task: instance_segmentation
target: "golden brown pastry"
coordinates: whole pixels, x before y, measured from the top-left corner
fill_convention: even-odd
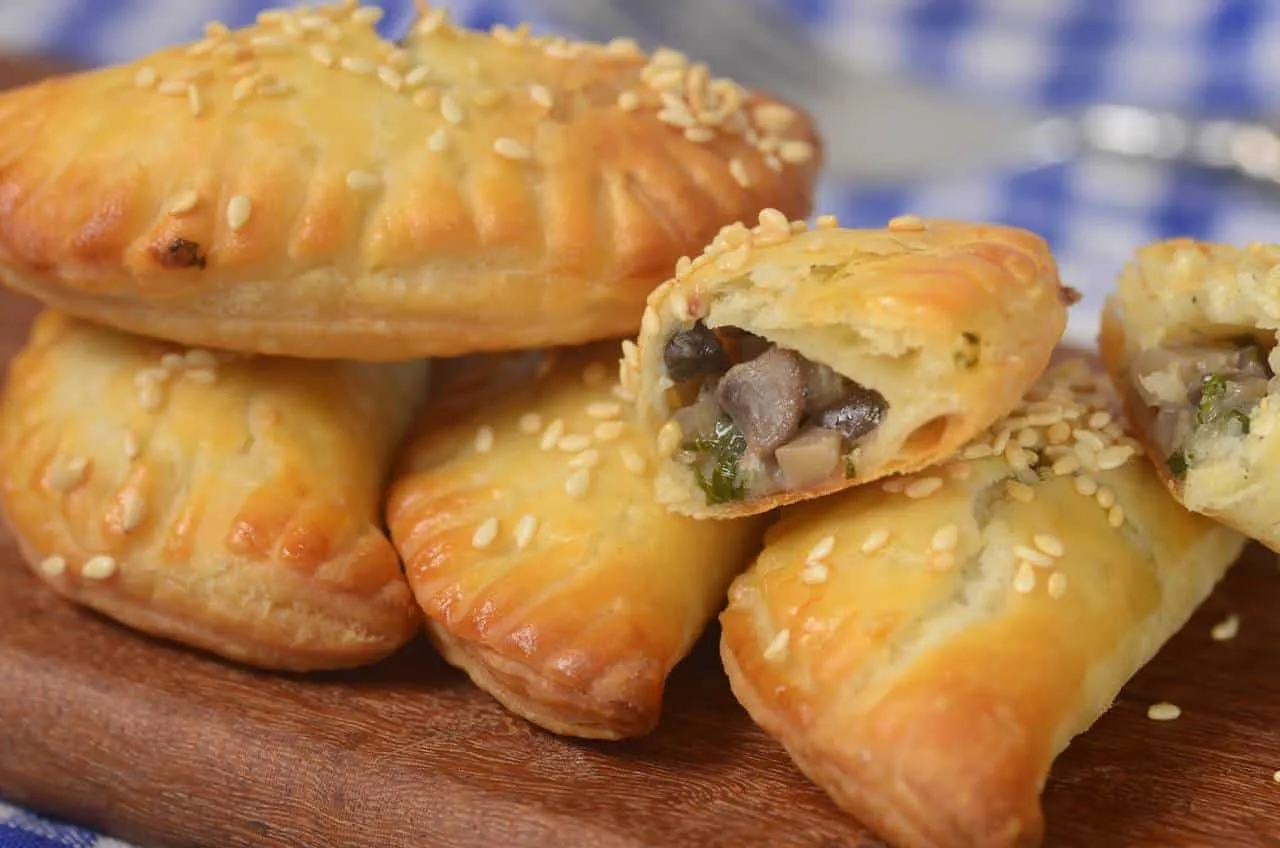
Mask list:
[[[1118,289],[1104,309],[1101,351],[1136,423],[1138,435],[1173,495],[1187,508],[1212,517],[1280,551],[1280,432],[1280,389],[1274,378],[1278,361],[1274,352],[1280,326],[1280,294],[1273,283],[1280,273],[1280,245],[1256,245],[1243,249],[1226,245],[1174,240],[1142,247],[1122,275]]]
[[[1178,507],[1114,416],[1110,387],[1078,359],[1051,370],[1019,407],[947,465],[791,508],[769,532],[760,560],[733,585],[723,623],[722,654],[735,694],[761,726],[784,744],[799,766],[843,807],[899,847],[1038,846],[1044,827],[1038,797],[1055,755],[1106,710],[1123,685],[1187,619],[1242,549],[1245,540],[1233,531]]]
[[[345,667],[371,662],[402,646],[417,630],[420,620],[394,550],[380,528],[380,503],[391,454],[425,393],[426,363],[379,365],[245,357],[179,347],[94,326],[47,310],[38,318],[28,344],[14,359],[0,409],[0,496],[6,518],[29,565],[56,592],[138,629],[255,666],[293,670]]]
[[[265,12],[256,26],[235,31],[210,23],[203,41],[164,50],[127,65],[57,79],[0,95],[0,281],[71,313],[119,328],[191,344],[296,356],[386,360],[615,338],[636,332],[645,297],[681,255],[699,250],[721,225],[772,204],[795,216],[807,214],[821,154],[809,119],[786,105],[749,91],[668,49],[645,56],[628,40],[598,46],[529,35],[526,27],[474,33],[449,24],[443,9],[426,10],[398,45],[377,36],[378,8],[341,4]]]
[[[1043,370],[1064,329],[1071,293],[1060,286],[1055,263],[1042,238],[1011,227],[899,218],[883,230],[841,230],[830,217],[820,219],[815,230],[768,209],[751,230],[740,224],[725,228],[697,261],[679,265],[676,276],[651,294],[637,348],[624,344],[623,384],[638,395],[641,415],[659,450],[657,498],[683,514],[712,518],[756,513],[897,473],[912,471],[940,461],[1008,411]]]
[[[552,354],[535,376],[527,358],[464,376],[476,394],[465,401],[454,384],[439,391],[454,400],[452,411],[434,407],[408,445],[387,503],[388,524],[415,595],[428,617],[428,632],[443,655],[513,712],[555,733],[611,740],[643,734],[657,725],[667,673],[686,654],[721,605],[729,582],[759,549],[760,521],[700,522],[674,515],[653,501],[647,447],[612,390],[617,347],[608,344]]]

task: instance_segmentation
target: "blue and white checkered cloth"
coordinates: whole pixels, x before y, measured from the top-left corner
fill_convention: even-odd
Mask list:
[[[1280,111],[1280,5],[1264,0],[770,0],[808,26],[853,73],[880,73],[927,81],[968,96],[1051,111],[1100,101],[1174,110],[1189,116],[1265,118]],[[1235,242],[1280,241],[1280,196],[1191,170],[1084,159],[1034,170],[969,173],[918,183],[868,188],[828,181],[822,186],[817,211],[835,213],[848,226],[878,226],[894,214],[906,213],[1008,222],[1040,231],[1054,247],[1065,280],[1087,294],[1073,319],[1072,335],[1083,340],[1093,336],[1100,299],[1135,246],[1167,236],[1184,235]],[[129,60],[171,42],[197,38],[204,21],[217,18],[234,27],[248,23],[266,3],[243,0],[0,0],[0,46],[56,53],[91,65]],[[122,844],[0,804],[0,848],[47,848],[51,846],[118,846]],[[472,27],[539,19],[538,0],[453,0],[442,3]],[[381,0],[388,13],[380,27],[388,34],[399,33],[413,13],[412,0]]]

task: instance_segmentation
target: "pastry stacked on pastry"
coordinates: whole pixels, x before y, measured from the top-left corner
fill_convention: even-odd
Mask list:
[[[394,651],[426,625],[444,654],[517,712],[562,732],[613,738],[647,731],[657,720],[665,677],[720,608],[728,582],[758,550],[759,520],[712,526],[671,514],[650,498],[652,458],[605,376],[616,374],[617,340],[637,332],[646,298],[682,255],[698,252],[723,225],[773,206],[796,218],[807,214],[821,152],[808,117],[665,49],[647,55],[626,39],[600,45],[530,35],[527,27],[466,31],[427,7],[398,43],[377,34],[380,10],[350,3],[266,12],[244,31],[210,23],[203,39],[120,66],[39,83],[0,96],[0,281],[48,305],[12,366],[0,411],[0,501],[26,561],[53,590],[143,631],[263,668],[303,670],[367,664]],[[529,359],[520,349],[567,347],[541,377],[497,399],[482,385]],[[428,360],[497,351],[514,353],[445,367],[446,381],[428,396]]]

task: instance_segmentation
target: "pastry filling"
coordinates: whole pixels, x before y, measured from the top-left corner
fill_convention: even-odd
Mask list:
[[[1249,433],[1252,411],[1267,394],[1270,379],[1274,376],[1267,362],[1267,351],[1251,339],[1237,344],[1152,349],[1141,353],[1135,364],[1134,373],[1136,386],[1145,403],[1157,411],[1151,441],[1165,457],[1170,472],[1181,479],[1195,464],[1235,451],[1240,439]]]
[[[813,486],[835,478],[853,475],[858,445],[882,423],[889,406],[882,394],[741,329],[728,327],[712,330],[700,322],[671,336],[664,347],[664,365],[679,407],[672,417],[680,426],[684,441],[676,459],[690,466],[710,504],[762,497],[774,491]]]

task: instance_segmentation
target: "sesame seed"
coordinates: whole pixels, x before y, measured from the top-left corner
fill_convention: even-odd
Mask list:
[[[762,653],[762,657],[767,661],[772,661],[777,660],[785,656],[787,651],[790,638],[790,632],[787,628],[779,631]]]
[[[75,456],[62,461],[56,461],[47,468],[42,481],[43,487],[52,492],[64,492],[68,491],[80,483],[83,479],[88,466],[88,458],[83,456]]]
[[[233,232],[240,232],[249,221],[252,210],[252,201],[246,195],[235,195],[230,200],[228,204],[226,218],[228,225]]]
[[[888,223],[888,230],[896,232],[914,232],[923,231],[925,227],[924,221],[917,216],[908,214],[892,218]]]
[[[591,441],[588,436],[577,434],[563,436],[557,442],[557,447],[562,451],[575,453],[586,449],[590,447]]]
[[[686,128],[683,133],[684,137],[689,141],[696,143],[708,143],[714,139],[715,133],[709,128],[698,126]]]
[[[237,81],[233,87],[232,92],[232,97],[235,102],[240,102],[248,98],[253,92],[257,82],[256,76],[247,76]]]
[[[172,371],[179,370],[185,367],[185,357],[181,354],[173,352],[163,354],[160,361],[161,368],[167,371]]]
[[[622,91],[617,98],[617,106],[624,111],[633,111],[639,107],[640,103],[638,95],[632,91]]]
[[[140,525],[146,515],[146,504],[140,493],[136,489],[130,488],[121,491],[121,508],[120,519],[121,529],[126,533],[131,532]]]
[[[125,429],[122,438],[122,450],[127,459],[132,460],[137,458],[140,453],[140,447],[136,436],[132,430]]]
[[[860,552],[869,555],[881,549],[887,542],[889,538],[889,532],[887,528],[879,527],[870,532],[860,547]]]
[[[96,555],[87,560],[81,568],[81,577],[93,580],[103,580],[109,578],[116,572],[117,563],[113,557],[105,555]]]
[[[170,79],[160,83],[157,90],[160,94],[170,96],[186,96],[189,83],[184,80],[176,79]]]
[[[921,499],[929,496],[941,489],[943,485],[943,481],[940,477],[932,476],[915,479],[907,485],[903,491],[908,498],[915,499]]]
[[[589,448],[575,455],[568,463],[569,467],[574,469],[583,468],[594,468],[599,464],[600,454],[598,450],[594,448]]]
[[[1015,557],[1032,565],[1040,567],[1050,567],[1055,563],[1051,557],[1040,551],[1030,547],[1022,545],[1014,545],[1013,550]]]
[[[289,15],[284,9],[267,9],[258,13],[255,19],[258,24],[264,26],[268,26],[281,23]]]
[[[931,541],[931,548],[936,551],[941,552],[953,551],[956,547],[958,542],[959,527],[953,523],[940,527],[934,534]]]
[[[621,413],[621,408],[620,404],[612,402],[596,402],[588,405],[586,409],[587,415],[593,418],[600,419],[608,419],[617,418]]]
[[[441,97],[440,104],[440,111],[443,118],[450,123],[456,125],[461,124],[464,118],[464,114],[461,106],[457,99],[452,93],[447,92]]]
[[[964,480],[970,477],[972,469],[970,463],[963,461],[956,461],[946,465],[945,470],[950,478],[958,480]]]
[[[1098,451],[1096,459],[1099,470],[1110,470],[1121,467],[1131,458],[1134,452],[1132,448],[1126,445],[1114,445]]]
[[[1178,719],[1181,715],[1181,709],[1172,703],[1164,702],[1149,705],[1147,712],[1147,716],[1150,720],[1159,721],[1170,721]]]
[[[188,188],[180,191],[171,197],[167,206],[168,215],[178,216],[194,209],[198,202],[199,196],[195,189]]]
[[[586,494],[591,482],[590,469],[586,468],[576,470],[566,481],[564,488],[566,493],[571,497],[577,499],[582,498]]]
[[[540,449],[544,451],[549,451],[553,449],[564,434],[566,423],[561,419],[557,418],[547,427],[542,436],[540,443]]]
[[[1064,573],[1055,571],[1049,577],[1047,583],[1047,592],[1050,597],[1054,599],[1060,598],[1065,594],[1068,582],[1067,577]]]
[[[1119,528],[1124,524],[1125,516],[1123,508],[1117,504],[1109,509],[1107,520],[1109,525],[1113,528]]]
[[[494,431],[492,427],[488,425],[483,425],[478,428],[474,438],[474,448],[476,452],[482,454],[487,453],[492,449],[494,442]]]
[[[382,65],[377,68],[377,73],[380,80],[386,86],[394,91],[400,91],[404,85],[404,77],[395,69],[387,65]]]
[[[353,22],[375,24],[381,20],[384,14],[384,10],[377,6],[365,6],[356,10],[351,14],[350,18]]]
[[[276,35],[255,35],[250,37],[250,43],[252,47],[259,51],[269,53],[278,53],[287,51],[294,43],[291,39],[284,36]]]
[[[532,155],[528,147],[516,140],[508,137],[498,137],[493,143],[493,150],[501,156],[508,159],[515,160],[522,160],[527,159]]]
[[[730,174],[735,181],[743,188],[750,188],[752,184],[750,175],[745,164],[740,158],[735,157],[730,159],[728,166]]]
[[[761,229],[768,230],[785,230],[789,231],[789,221],[785,215],[775,208],[767,207],[759,212],[758,218]]]
[[[1013,582],[1013,587],[1014,591],[1020,594],[1028,594],[1034,590],[1036,582],[1036,575],[1030,563],[1024,561],[1019,564]]]
[[[1101,430],[1111,423],[1112,415],[1108,412],[1103,410],[1095,412],[1088,417],[1087,422],[1089,427],[1095,430]]]
[[[414,88],[422,84],[427,78],[430,72],[429,67],[424,65],[418,65],[405,74],[404,79],[404,84],[410,88]]]
[[[780,173],[782,170],[782,164],[780,159],[776,155],[770,154],[765,157],[765,163],[768,168],[776,173]]]
[[[523,433],[531,435],[539,431],[542,426],[542,420],[540,415],[536,413],[530,412],[522,414],[518,420],[517,425],[518,429]]]
[[[625,468],[633,474],[640,475],[644,473],[646,466],[643,458],[632,448],[628,446],[624,446],[619,449],[619,456]]]
[[[801,582],[808,585],[819,585],[827,582],[830,573],[827,565],[819,562],[811,562],[801,571],[800,578]]]
[[[825,558],[832,552],[835,542],[834,536],[829,535],[824,537],[814,544],[807,554],[806,561],[811,563]]]
[[[544,85],[536,84],[531,86],[529,91],[531,99],[537,104],[547,109],[552,109],[554,106],[554,98],[550,90]]]
[[[679,445],[683,435],[680,425],[674,420],[669,420],[661,428],[657,437],[657,450],[661,456],[668,457],[674,454]]]
[[[533,514],[526,514],[518,520],[515,530],[515,540],[517,549],[525,549],[531,542],[536,532],[538,524],[537,519]]]
[[[906,480],[899,477],[895,477],[884,481],[881,485],[881,489],[886,493],[893,494],[898,494],[902,493],[906,485]]]
[[[1211,630],[1211,637],[1216,641],[1227,641],[1236,637],[1239,631],[1239,627],[1240,621],[1237,615],[1231,614],[1221,621],[1215,624]]]
[[[1273,773],[1273,781],[1280,784],[1280,770]]]
[[[372,74],[376,69],[376,65],[370,60],[361,57],[343,56],[339,62],[340,67],[350,72],[360,75]]]
[[[439,127],[427,138],[427,145],[430,150],[434,152],[441,152],[447,147],[447,134],[443,127]]]
[[[1035,498],[1034,488],[1022,482],[1014,480],[1008,480],[1005,485],[1006,494],[1013,500],[1024,503],[1031,503]]]
[[[811,160],[814,154],[813,145],[808,142],[800,140],[784,141],[778,151],[778,155],[784,162],[794,165],[802,164]]]
[[[137,88],[146,89],[150,88],[156,84],[157,78],[157,73],[151,66],[142,66],[134,73],[133,83]]]
[[[159,385],[155,381],[142,383],[138,386],[137,399],[139,406],[146,411],[156,411],[161,407],[163,400],[162,393]]]
[[[489,546],[496,539],[499,529],[499,520],[495,517],[489,517],[476,528],[472,537],[472,546],[476,549],[483,549]]]
[[[195,368],[215,368],[217,365],[217,358],[211,351],[200,348],[191,348],[186,351],[181,360],[185,366]]]
[[[1046,533],[1038,533],[1033,536],[1033,543],[1038,550],[1052,557],[1059,558],[1065,555],[1065,546],[1061,539],[1054,535]]]
[[[371,172],[359,170],[351,170],[346,175],[345,181],[348,188],[355,191],[367,191],[375,189],[381,186],[383,182],[380,176]]]
[[[1053,475],[1062,476],[1074,473],[1079,470],[1081,464],[1079,459],[1075,454],[1064,456],[1053,463],[1052,468]]]
[[[333,67],[335,60],[334,54],[330,48],[321,44],[315,44],[310,47],[309,54],[314,61],[327,68]]]
[[[1076,492],[1084,496],[1093,496],[1098,490],[1098,484],[1092,477],[1086,474],[1081,474],[1076,476],[1074,484]]]
[[[1107,486],[1103,486],[1098,489],[1096,496],[1096,501],[1101,508],[1106,509],[1110,509],[1115,503],[1115,492]]]
[[[46,576],[55,578],[60,576],[65,572],[67,564],[65,558],[57,555],[52,555],[43,559],[39,564],[38,568]]]
[[[208,385],[216,382],[217,378],[217,372],[211,369],[200,368],[196,369],[189,369],[184,372],[183,377],[194,382]]]
[[[980,459],[989,457],[993,455],[992,445],[979,442],[967,445],[961,452],[961,457],[965,459],[972,460]]]
[[[297,19],[296,24],[301,30],[308,32],[314,32],[322,30],[329,22],[327,18],[319,15],[304,15]],[[286,21],[291,19],[285,18]]]

